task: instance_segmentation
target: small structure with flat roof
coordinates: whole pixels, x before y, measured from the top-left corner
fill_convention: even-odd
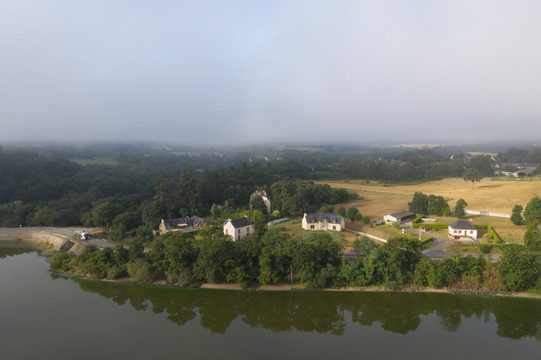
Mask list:
[[[413,220],[416,216],[415,214],[407,210],[405,210],[393,214],[385,215],[384,218],[385,223],[393,223],[395,222],[399,224],[406,222],[410,220]]]

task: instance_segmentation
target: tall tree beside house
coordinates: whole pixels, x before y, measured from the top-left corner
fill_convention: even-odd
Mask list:
[[[471,181],[472,183],[472,190],[474,187],[474,182],[480,182],[483,177],[483,175],[479,170],[475,169],[468,168],[464,170],[463,177],[464,181]]]
[[[428,208],[428,196],[420,192],[415,192],[413,196],[412,200],[408,205],[409,211],[416,214],[427,214]]]
[[[219,211],[215,203],[214,202],[210,210],[211,214],[211,215],[215,221],[217,219],[219,215]]]
[[[253,225],[255,237],[256,236],[260,239],[264,234],[267,229],[266,223],[265,220],[265,216],[262,211],[258,210],[252,210],[251,215],[251,220]]]
[[[510,219],[514,225],[520,225],[524,224],[524,218],[522,215],[523,207],[520,205],[515,205],[512,211],[511,217]]]
[[[262,198],[259,194],[255,194],[255,195],[251,197],[249,203],[251,211],[252,210],[258,210],[265,214],[267,213],[267,208]]]
[[[346,217],[346,211],[345,207],[339,207],[337,211],[337,213],[339,216]]]
[[[465,217],[465,209],[463,208],[468,205],[464,199],[459,199],[456,204],[454,210],[454,216],[460,219]]]
[[[188,213],[192,214],[196,213],[196,201],[198,197],[197,192],[197,179],[191,166],[184,166],[182,169],[179,182],[176,189],[176,205],[177,209],[187,209]]]
[[[169,181],[164,174],[164,171],[160,168],[158,172],[158,176],[154,180],[154,187],[155,193],[154,198],[157,203],[158,210],[159,214],[162,218],[168,218],[169,216],[168,209],[169,211],[169,206],[168,195],[170,191],[168,185]]]

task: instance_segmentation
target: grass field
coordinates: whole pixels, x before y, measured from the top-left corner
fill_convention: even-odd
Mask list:
[[[114,160],[111,158],[102,157],[104,158],[83,159],[74,158],[68,160],[82,166],[93,165],[117,165],[118,161]]]
[[[290,235],[295,239],[301,241],[311,231],[303,230],[301,226],[302,218],[295,218],[290,221],[269,227],[269,229],[275,228]],[[357,237],[355,234],[348,232],[342,232],[328,231],[329,234],[333,236],[336,241],[345,246],[350,247],[352,246],[354,241]]]
[[[448,201],[449,205],[453,207],[458,199],[463,198],[468,204],[466,209],[510,214],[514,205],[519,204],[525,207],[528,201],[535,195],[541,196],[541,183],[538,179],[518,181],[484,179],[479,183],[475,183],[475,188],[471,189],[471,183],[457,178],[409,185],[394,185],[382,184],[374,181],[352,180],[340,180],[318,181],[318,183],[327,183],[332,187],[343,188],[355,191],[362,198],[349,203],[335,205],[335,209],[341,206],[356,206],[363,215],[368,215],[373,220],[382,219],[384,215],[408,209],[408,203],[416,191],[442,196]],[[505,242],[522,242],[526,227],[513,225],[509,219],[503,218],[480,216],[469,216],[478,224],[490,224]],[[442,222],[454,222],[456,218],[438,219]]]

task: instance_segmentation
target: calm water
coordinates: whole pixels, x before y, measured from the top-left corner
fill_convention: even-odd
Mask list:
[[[524,299],[495,298],[438,294],[282,292],[249,292],[165,289],[79,281],[52,277],[48,271],[49,267],[45,260],[34,252],[24,253],[22,249],[0,248],[0,359],[7,359],[248,359],[322,359],[345,358],[412,359],[539,359],[541,355],[541,301]]]

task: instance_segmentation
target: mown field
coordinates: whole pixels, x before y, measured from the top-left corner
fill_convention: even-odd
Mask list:
[[[453,208],[458,199],[463,198],[468,204],[466,209],[510,214],[514,205],[519,204],[525,207],[528,201],[535,195],[541,196],[541,182],[537,179],[532,180],[514,181],[495,179],[484,179],[472,189],[471,182],[466,182],[462,179],[455,178],[418,184],[398,185],[382,184],[374,181],[352,180],[340,180],[318,181],[318,183],[327,183],[332,187],[343,188],[357,192],[361,199],[345,204],[338,204],[335,208],[342,206],[356,206],[362,214],[370,216],[372,220],[382,219],[384,215],[408,209],[408,203],[416,191],[443,196]],[[503,218],[480,216],[468,216],[474,218],[474,223],[481,224],[490,224],[506,242],[522,242],[526,227],[513,225],[509,219]],[[453,221],[457,218],[438,219],[443,222]]]

